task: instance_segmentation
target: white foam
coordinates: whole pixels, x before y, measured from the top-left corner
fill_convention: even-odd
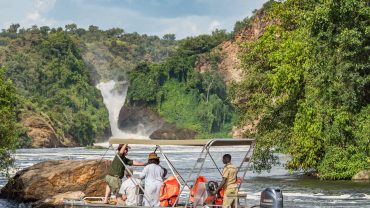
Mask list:
[[[353,196],[349,194],[335,195],[326,195],[322,193],[312,194],[314,193],[294,193],[284,192],[283,194],[284,196],[293,197],[304,197],[308,198],[323,199],[350,199],[354,198]],[[358,198],[370,199],[370,195],[366,194],[364,194],[364,197],[355,197]]]

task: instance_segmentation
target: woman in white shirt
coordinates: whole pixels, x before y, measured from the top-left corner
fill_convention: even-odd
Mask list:
[[[159,200],[160,196],[160,188],[163,182],[163,178],[165,177],[167,171],[162,167],[159,164],[159,158],[156,153],[150,153],[148,157],[148,165],[146,165],[141,173],[139,178],[141,179],[145,179],[145,188],[144,193],[145,191],[144,202],[144,206],[153,206],[157,207],[161,205]],[[147,200],[145,196],[148,196],[150,201]]]

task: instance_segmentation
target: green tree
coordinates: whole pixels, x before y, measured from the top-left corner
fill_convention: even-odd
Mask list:
[[[175,34],[167,34],[163,35],[162,39],[165,40],[175,41],[176,39],[176,38]]]
[[[16,91],[11,81],[4,76],[4,69],[0,67],[0,139],[0,171],[7,170],[10,165],[11,165],[13,161],[11,155],[11,153],[15,150],[17,143],[17,134],[16,119],[14,111],[14,107],[16,102]]]
[[[349,178],[358,171],[367,167],[369,156],[368,146],[369,140],[360,135],[367,131],[367,122],[360,116],[360,112],[367,112],[369,104],[369,80],[368,49],[369,41],[368,31],[369,8],[367,2],[359,0],[349,1],[287,1],[280,3],[273,3],[268,15],[270,19],[279,19],[279,21],[266,29],[262,36],[258,40],[244,44],[243,64],[246,77],[242,82],[234,87],[233,95],[241,101],[238,106],[246,115],[243,119],[243,125],[257,120],[257,146],[254,166],[257,170],[268,169],[276,161],[272,150],[277,148],[292,155],[287,167],[293,170],[318,171],[322,179],[345,179]]]

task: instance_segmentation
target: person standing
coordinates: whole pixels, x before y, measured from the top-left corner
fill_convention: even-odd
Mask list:
[[[123,163],[130,166],[134,165],[135,166],[143,166],[146,164],[141,162],[128,159],[126,156],[128,155],[129,146],[126,144],[120,144],[117,149],[118,153],[119,154],[116,154],[109,169],[108,174],[105,178],[106,183],[107,182],[104,201],[102,202],[108,204],[108,198],[112,191],[115,195],[118,195],[118,192],[120,188],[124,174],[125,167]]]
[[[141,173],[139,178],[141,179],[145,179],[144,200],[144,206],[152,206],[159,207],[160,205],[160,188],[163,182],[163,178],[165,177],[167,171],[162,167],[158,164],[160,163],[159,158],[156,153],[153,152],[148,155],[148,165],[146,165]],[[149,196],[149,199],[145,198]]]
[[[237,193],[237,170],[235,166],[231,164],[231,155],[229,154],[225,154],[222,159],[225,166],[224,167],[222,175],[222,181],[218,188],[213,192],[213,196],[214,195],[219,192],[223,187],[224,189],[223,206],[225,208],[229,208],[235,205],[235,197],[227,197],[230,195],[236,195]]]
[[[138,184],[142,183],[141,182],[139,179],[132,177],[133,171],[133,169],[131,169],[130,168],[131,174],[127,171],[125,171],[125,175],[127,179],[123,182],[120,188],[119,192],[121,195],[122,200],[125,202],[125,206],[138,206],[139,204],[138,205],[139,200],[138,199],[139,197],[137,191],[138,193]]]

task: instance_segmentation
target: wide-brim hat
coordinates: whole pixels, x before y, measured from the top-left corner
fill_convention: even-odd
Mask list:
[[[150,153],[148,156],[148,159],[158,159],[161,157],[158,157],[156,153],[152,152],[154,153]]]

